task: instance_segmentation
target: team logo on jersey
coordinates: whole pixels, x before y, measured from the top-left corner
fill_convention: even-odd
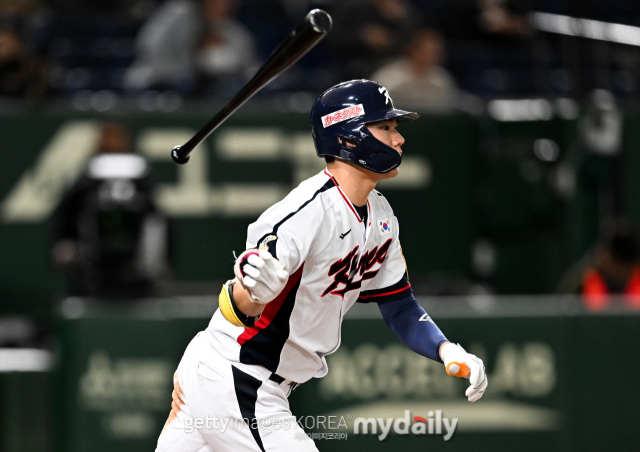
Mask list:
[[[365,114],[364,108],[362,104],[357,105],[345,108],[324,116],[321,119],[324,128],[343,121],[356,117],[361,116]]]
[[[382,220],[378,222],[381,233],[385,234],[387,233],[391,233],[391,231],[390,224],[386,221],[387,220],[383,221]]]
[[[261,250],[270,251],[269,248],[269,242],[271,242],[277,240],[277,236],[273,235],[269,235],[263,239],[260,243],[258,248]],[[275,242],[274,244],[271,245],[275,245]]]
[[[374,278],[380,270],[380,267],[386,258],[392,239],[388,239],[382,246],[376,247],[359,257],[358,251],[360,247],[356,246],[347,256],[333,263],[329,268],[328,276],[334,276],[334,280],[323,292],[322,297],[328,294],[338,295],[344,298],[344,294],[352,290],[360,289],[363,281]],[[353,281],[358,274],[361,278],[357,281]],[[379,265],[374,269],[377,264]]]

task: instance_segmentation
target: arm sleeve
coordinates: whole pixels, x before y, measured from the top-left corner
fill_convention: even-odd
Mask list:
[[[422,307],[417,303],[412,294],[397,300],[378,303],[381,312],[386,324],[394,333],[408,348],[417,353],[438,362],[442,362],[439,355],[440,346],[448,340]]]

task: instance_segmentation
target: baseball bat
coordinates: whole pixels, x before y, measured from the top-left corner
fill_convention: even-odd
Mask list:
[[[319,9],[314,9],[309,12],[305,18],[276,48],[264,64],[253,77],[235,96],[231,101],[218,112],[215,116],[184,145],[175,146],[171,153],[172,159],[179,164],[185,164],[189,159],[189,155],[193,149],[211,134],[215,130],[231,115],[262,88],[295,63],[320,41],[330,30],[332,26],[332,17],[324,11]]]

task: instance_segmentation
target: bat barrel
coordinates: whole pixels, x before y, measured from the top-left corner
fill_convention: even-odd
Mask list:
[[[185,164],[189,159],[189,155],[195,147],[199,144],[232,114],[246,102],[258,91],[301,58],[329,32],[332,26],[332,20],[329,14],[319,9],[314,9],[308,13],[306,17],[274,51],[265,63],[253,77],[230,102],[184,145],[174,147],[171,153],[172,159],[179,164]]]

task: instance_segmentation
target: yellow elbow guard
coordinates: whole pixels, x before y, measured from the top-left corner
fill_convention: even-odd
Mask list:
[[[219,298],[219,308],[225,319],[235,326],[246,328],[254,326],[255,322],[259,319],[260,316],[250,317],[243,314],[237,307],[233,298],[233,286],[236,280],[231,280],[223,285]]]

